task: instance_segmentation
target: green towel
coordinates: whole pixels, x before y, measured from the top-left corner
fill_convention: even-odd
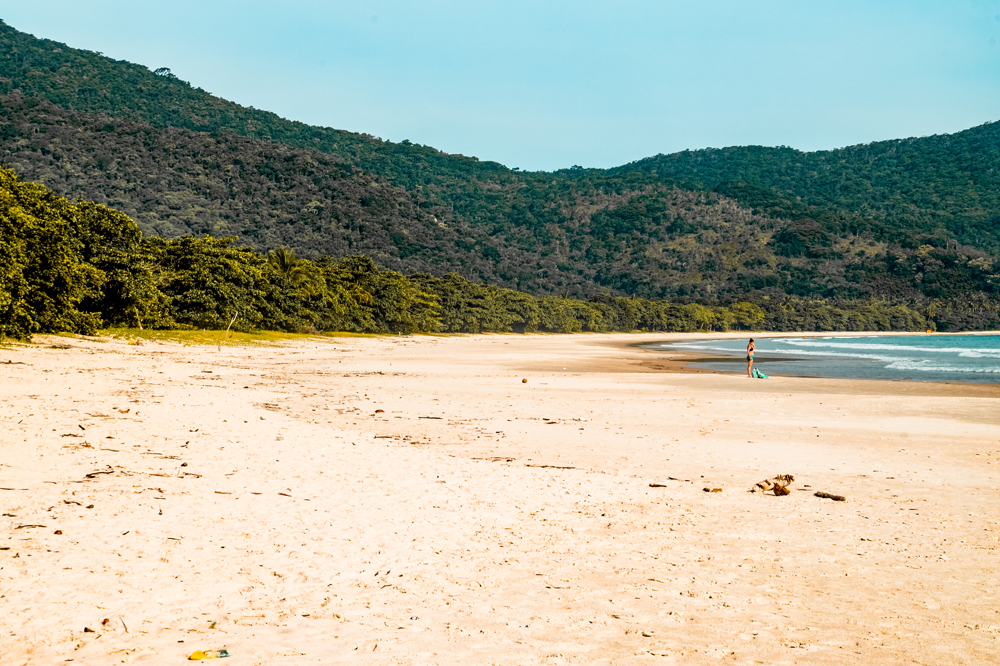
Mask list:
[[[769,376],[760,371],[758,368],[754,367],[752,370],[752,375],[754,378],[767,379],[769,378]]]

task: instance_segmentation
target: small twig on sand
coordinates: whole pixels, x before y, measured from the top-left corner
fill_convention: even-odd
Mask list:
[[[527,467],[543,468],[560,469],[576,469],[576,467],[566,466],[559,466],[543,464],[526,464]]]
[[[99,475],[106,474],[114,474],[114,470],[109,468],[110,469],[96,471],[85,475],[85,478],[92,479]]]
[[[847,500],[844,496],[832,494],[824,492],[817,492],[813,495],[821,498],[825,498],[842,502]]]

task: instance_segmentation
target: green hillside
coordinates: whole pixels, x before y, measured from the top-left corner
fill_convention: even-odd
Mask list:
[[[288,245],[307,257],[364,253],[392,270],[441,274],[453,270],[468,278],[539,294],[556,293],[587,297],[603,289],[654,298],[732,299],[746,293],[863,297],[866,287],[848,284],[842,273],[848,264],[879,266],[886,248],[865,238],[840,243],[839,274],[829,269],[830,257],[776,257],[769,239],[784,223],[748,212],[727,198],[672,188],[640,173],[617,178],[589,170],[563,176],[514,176],[515,186],[504,188],[473,183],[468,191],[497,213],[484,222],[470,222],[445,206],[429,204],[420,194],[388,183],[385,179],[349,167],[329,155],[223,133],[207,134],[66,111],[48,102],[13,96],[0,97],[0,159],[19,173],[66,196],[79,196],[127,212],[146,234],[171,238],[188,235],[236,236],[262,250]],[[534,210],[533,218],[549,221],[530,225],[511,223],[505,211]]]
[[[280,249],[263,254],[215,237],[144,238],[135,222],[118,211],[82,199],[72,203],[40,185],[21,182],[13,171],[0,167],[0,337],[27,340],[36,332],[93,334],[103,325],[156,329],[277,330],[295,332],[349,331],[379,333],[426,332],[632,331],[636,329],[670,331],[750,329],[803,330],[922,330],[927,327],[953,328],[996,321],[996,308],[970,321],[967,308],[935,302],[910,307],[881,300],[830,303],[815,299],[762,299],[760,304],[737,302],[725,307],[601,295],[587,301],[554,296],[542,297],[468,281],[453,272],[440,277],[424,274],[404,275],[377,267],[370,258],[356,255],[340,258],[325,256],[312,261],[298,258],[292,250]]]
[[[386,176],[395,184],[425,192],[433,200],[438,188],[475,179],[508,178],[513,172],[497,163],[480,161],[475,158],[449,155],[426,146],[386,142],[369,135],[313,126],[280,118],[276,114],[247,107],[216,97],[175,77],[167,70],[152,71],[147,67],[125,61],[116,61],[95,52],[71,48],[64,44],[22,33],[0,21],[0,94],[19,90],[22,96],[44,98],[63,108],[143,122],[160,128],[175,127],[201,132],[228,131],[239,135],[337,155],[348,163],[373,173]]]
[[[757,146],[699,150],[648,158],[610,170],[614,173],[639,172],[656,175],[684,187],[720,191],[764,212],[786,216],[807,215],[811,206],[869,219],[868,229],[881,233],[885,239],[908,245],[907,240],[924,233],[943,243],[952,238],[995,254],[1000,253],[1000,121],[953,134],[878,142],[828,151],[803,152],[788,148],[769,148]],[[826,230],[835,233],[843,230],[842,225],[830,224]]]
[[[587,298],[600,293],[716,303],[790,296],[923,303],[939,300],[974,313],[997,298],[998,211],[996,123],[946,137],[887,142],[821,153],[755,147],[697,151],[651,158],[610,170],[572,168],[552,173],[527,173],[405,142],[396,144],[365,135],[298,123],[215,97],[168,74],[28,35],[0,23],[0,162],[65,197],[81,197],[119,209],[135,219],[145,234],[173,238],[189,234],[233,235],[261,251],[287,245],[307,257],[363,253],[391,270],[438,275],[453,271],[466,278],[539,295],[556,294]]]

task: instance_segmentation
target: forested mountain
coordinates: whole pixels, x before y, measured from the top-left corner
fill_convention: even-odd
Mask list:
[[[477,158],[450,155],[426,146],[383,141],[370,135],[308,125],[283,119],[273,113],[243,106],[214,96],[179,79],[165,67],[153,71],[142,65],[113,60],[95,52],[71,48],[64,44],[22,33],[0,21],[0,94],[18,90],[26,97],[44,98],[63,108],[144,122],[160,128],[175,127],[201,132],[229,132],[255,139],[272,141],[340,156],[348,163],[369,172],[385,176],[394,184],[426,192],[428,199],[434,199],[439,190],[459,189],[472,179],[484,180],[508,177],[514,172],[494,162],[480,162]]]
[[[951,238],[996,254],[1000,253],[1000,121],[950,135],[884,141],[832,150],[807,153],[785,147],[771,148],[756,146],[698,150],[646,158],[609,171],[613,173],[641,172],[660,176],[682,187],[719,191],[762,211],[781,216],[807,215],[811,206],[871,220],[864,228],[881,233],[885,239],[903,243],[915,234],[929,234],[942,243]],[[835,233],[844,229],[832,223],[827,230]]]
[[[15,172],[0,167],[0,338],[30,339],[35,332],[69,332],[89,335],[108,325],[159,329],[186,328],[251,330],[392,332],[627,331],[638,329],[663,331],[726,330],[733,328],[792,330],[915,330],[980,326],[997,320],[995,308],[970,319],[966,310],[935,302],[911,306],[879,300],[831,303],[815,299],[761,299],[761,305],[746,302],[714,307],[604,295],[585,301],[553,296],[542,297],[468,281],[453,272],[442,277],[423,274],[407,276],[377,267],[370,258],[356,255],[340,258],[325,256],[311,262],[284,248],[263,254],[215,237],[144,238],[135,222],[118,211],[82,199],[72,203],[37,184],[20,182]]]
[[[393,271],[442,273],[453,270],[469,278],[532,292],[590,296],[602,287],[645,297],[689,297],[730,300],[746,293],[856,297],[905,288],[890,281],[882,285],[848,280],[847,268],[884,280],[885,247],[864,237],[842,240],[824,256],[776,257],[771,236],[785,224],[740,207],[726,197],[677,189],[640,174],[611,177],[592,170],[509,188],[474,186],[491,198],[493,208],[535,208],[553,221],[531,226],[512,225],[501,216],[477,225],[441,205],[430,205],[421,195],[344,164],[333,156],[225,133],[208,134],[68,111],[41,100],[13,95],[0,98],[0,155],[8,166],[64,195],[79,196],[127,212],[146,233],[171,238],[187,234],[235,235],[262,250],[286,245],[303,251],[303,256],[366,254]]]
[[[189,234],[235,235],[261,251],[285,245],[308,257],[362,253],[393,270],[441,275],[452,270],[467,278],[533,293],[587,297],[603,293],[720,303],[791,295],[839,299],[880,298],[904,303],[948,299],[952,307],[974,309],[997,298],[998,211],[996,123],[948,137],[889,142],[822,153],[750,147],[663,155],[609,170],[573,168],[552,173],[523,172],[405,142],[396,144],[362,134],[304,125],[215,97],[169,74],[33,37],[0,23],[0,162],[66,197],[83,197],[124,211],[148,234],[171,238]]]

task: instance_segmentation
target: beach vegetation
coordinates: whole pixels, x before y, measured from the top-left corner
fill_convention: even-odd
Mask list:
[[[262,330],[249,332],[199,329],[147,329],[114,327],[97,330],[94,335],[97,339],[124,340],[131,343],[154,342],[167,342],[185,345],[218,346],[273,346],[292,341],[307,340],[323,341],[329,339],[330,335],[321,335]]]
[[[362,255],[300,259],[287,249],[265,254],[226,238],[184,236],[176,239],[146,238],[127,215],[88,201],[69,202],[39,185],[20,182],[14,172],[0,168],[0,325],[1,337],[26,340],[35,332],[93,334],[102,327],[130,327],[154,336],[166,331],[197,337],[197,331],[229,331],[229,335],[255,335],[264,330],[290,334],[341,332],[361,334],[657,331],[802,330],[831,331],[956,330],[997,325],[997,302],[982,294],[902,303],[885,299],[829,299],[790,295],[712,304],[618,296],[606,291],[587,299],[535,295],[469,280],[453,272],[437,277],[427,273],[405,274],[379,267],[373,259]],[[949,259],[924,248],[916,261],[925,272]],[[897,262],[907,267],[912,257],[902,256]]]

